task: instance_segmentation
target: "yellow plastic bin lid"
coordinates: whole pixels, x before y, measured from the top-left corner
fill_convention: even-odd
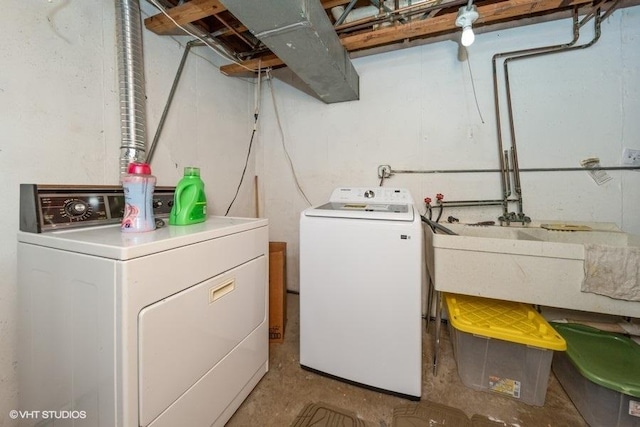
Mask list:
[[[560,351],[566,350],[567,346],[565,341],[541,315],[530,306],[521,303],[455,294],[444,294],[449,316],[449,322],[458,330],[464,332],[545,349]]]

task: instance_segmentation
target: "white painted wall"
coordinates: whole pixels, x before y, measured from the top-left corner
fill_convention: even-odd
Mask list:
[[[117,184],[119,129],[113,2],[43,0],[15,3],[10,12],[0,15],[0,168],[4,182],[0,189],[0,328],[0,427],[13,425],[6,415],[17,405],[16,362],[16,247],[18,183]],[[476,90],[484,124],[476,110],[467,63],[457,62],[457,46],[450,41],[354,60],[361,79],[361,101],[326,105],[276,80],[274,89],[286,143],[304,189],[313,203],[324,202],[334,187],[345,185],[377,185],[377,165],[389,164],[395,169],[494,168],[498,166],[490,59],[494,53],[570,40],[569,23],[565,21],[479,35],[470,52]],[[618,165],[623,146],[640,148],[640,11],[640,7],[617,11],[603,26],[603,37],[593,48],[514,64],[512,78],[521,167],[576,166],[583,157],[600,156],[604,165]],[[234,193],[243,166],[250,134],[253,110],[252,85],[240,79],[222,77],[209,61],[221,62],[212,52],[200,47],[195,51],[206,59],[190,56],[152,167],[160,185],[174,185],[187,165],[201,166],[212,213],[223,214]],[[525,212],[535,219],[614,221],[628,232],[640,233],[640,172],[611,172],[612,182],[597,187],[585,173],[523,174]],[[231,215],[253,215],[253,174],[258,169],[263,216],[270,218],[271,239],[289,242],[289,287],[298,288],[297,258],[298,218],[306,204],[296,190],[283,148],[268,85],[264,85],[257,148],[258,160],[251,160],[245,183]],[[183,49],[174,40],[144,32],[150,140],[165,103]],[[410,188],[417,201],[442,191],[448,200],[500,197],[498,176],[486,175],[396,175],[384,185]],[[450,212],[462,219],[495,219],[499,212],[463,210]],[[153,13],[147,2],[142,2],[145,13]]]
[[[0,346],[0,426],[16,425],[9,419],[9,411],[17,407],[16,354],[16,233],[18,229],[19,183],[64,184],[117,184],[120,134],[115,43],[114,3],[97,0],[70,1],[64,0],[13,2],[10,13],[0,14],[0,165],[2,181],[0,188]],[[159,185],[175,185],[181,176],[184,166],[200,166],[205,183],[210,209],[215,214],[223,214],[235,192],[244,163],[251,127],[253,104],[253,86],[246,81],[222,76],[213,64],[223,62],[207,48],[199,47],[189,58],[152,165]],[[148,108],[148,140],[152,139],[183,51],[177,41],[144,31]],[[254,162],[252,158],[245,182],[231,215],[254,216],[253,184]],[[155,14],[154,9],[142,1],[143,14]]]
[[[353,60],[360,77],[360,101],[326,105],[277,80],[273,85],[286,142],[301,184],[313,204],[323,203],[336,186],[377,186],[377,165],[388,164],[394,169],[435,170],[439,169],[499,168],[491,60],[495,53],[569,42],[572,36],[570,19],[479,35],[468,51],[482,120],[476,108],[468,64],[457,60],[457,43],[447,41]],[[509,67],[520,167],[580,167],[580,160],[597,155],[605,166],[619,166],[623,146],[640,149],[640,6],[616,11],[602,26],[602,37],[592,48],[515,62]],[[522,173],[524,212],[535,220],[586,221],[614,222],[624,230],[640,235],[640,172],[608,172],[614,179],[599,187],[585,172]],[[265,185],[265,215],[270,218],[271,238],[288,242],[289,289],[298,290],[298,217],[307,204],[297,192],[283,150],[267,84],[259,133],[263,151],[260,175]],[[395,175],[383,185],[409,188],[418,204],[427,196],[435,199],[436,192],[445,194],[445,200],[500,199],[501,193],[498,174]],[[451,214],[464,221],[497,220],[499,208],[445,210],[444,218]],[[590,42],[594,31],[591,23],[583,28],[579,44]],[[505,105],[502,117],[505,147],[510,146]]]

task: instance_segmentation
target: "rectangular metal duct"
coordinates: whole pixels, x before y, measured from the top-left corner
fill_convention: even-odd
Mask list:
[[[225,7],[293,71],[324,103],[331,103],[355,100],[359,99],[359,77],[353,66],[346,50],[342,45],[326,13],[319,0],[281,0],[275,1],[253,0],[221,0]]]

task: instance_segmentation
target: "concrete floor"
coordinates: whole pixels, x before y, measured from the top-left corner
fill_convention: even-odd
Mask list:
[[[303,370],[299,367],[299,296],[288,293],[288,317],[284,344],[270,344],[270,362],[269,371],[229,421],[227,427],[269,426],[288,427],[307,403],[322,402],[353,412],[373,426],[388,427],[392,425],[393,408],[414,402],[354,386]],[[431,334],[434,326],[432,321],[429,333],[425,330],[423,338],[423,380],[422,399],[458,408],[470,417],[474,414],[484,415],[503,422],[505,426],[524,427],[587,426],[554,376],[550,376],[545,405],[541,407],[531,406],[516,400],[491,393],[473,390],[465,386],[458,377],[451,342],[446,328],[442,328],[441,359],[437,377],[433,375],[431,366],[432,354]]]

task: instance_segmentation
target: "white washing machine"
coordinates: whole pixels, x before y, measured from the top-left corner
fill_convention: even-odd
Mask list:
[[[166,226],[147,233],[123,234],[119,227],[122,205],[121,189],[22,186],[21,230],[18,235],[19,365],[20,409],[31,413],[22,425],[47,425],[55,416],[55,425],[121,427],[144,426],[223,426],[262,377],[268,371],[268,222],[263,219],[209,217],[206,222],[188,226]],[[157,199],[156,206],[163,206],[163,199]],[[92,227],[75,228],[87,224]]]
[[[420,399],[422,384],[422,339],[423,235],[420,216],[415,207],[410,193],[406,189],[375,188],[338,188],[332,193],[329,202],[303,211],[300,220],[300,364],[304,368],[362,385],[415,400]]]

